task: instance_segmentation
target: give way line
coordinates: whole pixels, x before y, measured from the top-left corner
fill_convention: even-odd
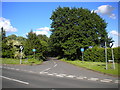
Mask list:
[[[19,80],[11,78],[6,77],[4,76],[0,76],[1,77],[5,79],[6,79],[17,82],[24,84],[28,84],[27,85],[30,83]]]

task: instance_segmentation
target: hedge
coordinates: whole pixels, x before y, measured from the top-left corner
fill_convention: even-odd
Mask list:
[[[105,62],[105,48],[94,47],[92,48],[86,49],[84,53],[84,61],[88,61],[99,62]],[[114,56],[114,58],[115,62],[120,63],[120,52],[118,52],[120,49],[120,47],[116,47],[118,48],[113,48]],[[108,60],[112,60],[112,55],[111,48],[107,48],[107,58]]]

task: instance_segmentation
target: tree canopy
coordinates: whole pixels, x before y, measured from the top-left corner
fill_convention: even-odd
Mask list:
[[[90,46],[94,46],[99,45],[104,42],[111,42],[111,39],[108,38],[108,35],[106,31],[107,24],[100,16],[93,12],[91,14],[91,11],[87,9],[79,8],[59,7],[54,11],[53,11],[52,15],[50,19],[52,20],[51,26],[52,30],[52,35],[50,37],[51,43],[56,53],[57,51],[58,55],[65,56],[72,58],[78,58],[80,54],[80,48],[88,48]],[[99,38],[100,36],[100,40]]]

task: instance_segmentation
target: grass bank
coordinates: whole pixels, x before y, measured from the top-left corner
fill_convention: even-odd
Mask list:
[[[83,62],[79,60],[72,61],[70,60],[61,59],[61,60],[66,62],[77,66],[86,68],[92,70],[100,72],[107,74],[113,75],[116,76],[120,76],[120,73],[118,72],[118,68],[120,68],[120,64],[116,63],[115,64],[115,71],[112,67],[112,63],[108,63],[108,68],[106,71],[105,67],[106,69],[106,63],[102,62],[91,62],[85,61]]]
[[[0,63],[3,64],[20,64],[20,59],[16,59],[8,58],[0,58]],[[31,65],[37,64],[41,64],[43,61],[42,60],[32,59],[22,59],[22,64]]]

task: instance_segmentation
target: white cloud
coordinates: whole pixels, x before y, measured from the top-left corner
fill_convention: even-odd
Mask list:
[[[0,28],[2,28],[3,27],[6,32],[16,32],[18,30],[12,26],[10,20],[6,19],[2,17],[0,17]]]
[[[41,28],[35,29],[37,30],[32,32],[35,33],[37,34],[35,35],[47,35],[45,36],[50,37],[50,28],[48,27],[45,27]],[[27,35],[28,35],[28,33],[24,34]]]
[[[44,27],[36,29],[38,31],[34,31],[37,35],[42,34],[42,35],[46,35],[48,38],[50,36],[49,31],[50,33],[50,28],[48,27]]]
[[[114,9],[114,7],[110,5],[101,5],[103,6],[99,6],[97,10],[93,11],[96,13],[99,13],[103,15],[108,15],[110,18],[115,19],[116,18],[115,14],[112,13],[112,12]]]
[[[36,35],[42,34],[43,35],[48,35],[48,32],[46,31],[35,31],[33,32],[37,34]]]
[[[37,30],[49,31],[50,31],[50,28],[48,27],[44,27],[42,28],[38,28]]]
[[[113,30],[109,33],[117,36],[120,36],[120,33],[116,32],[118,31]]]

